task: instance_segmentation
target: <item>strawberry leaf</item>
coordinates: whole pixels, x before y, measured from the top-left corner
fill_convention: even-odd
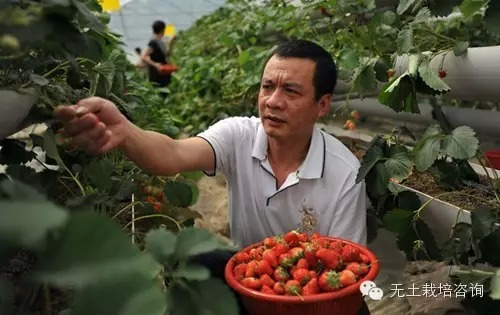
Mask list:
[[[421,172],[426,170],[433,165],[434,161],[438,158],[439,154],[441,151],[441,144],[442,138],[439,126],[430,126],[426,131],[423,136],[421,140],[414,146],[413,152],[415,155],[415,163],[417,170]]]
[[[413,218],[415,214],[414,211],[407,210],[401,209],[395,209],[385,214],[383,218],[384,228],[394,233],[398,234],[402,234],[410,228]]]
[[[173,276],[177,278],[183,278],[188,280],[199,281],[204,281],[209,279],[210,277],[210,271],[205,267],[200,265],[192,264],[188,264],[188,265],[181,267],[174,272]]]
[[[460,126],[455,128],[450,135],[446,135],[446,137],[443,142],[444,152],[449,157],[457,159],[469,159],[475,156],[477,151],[479,147],[479,141],[476,137],[473,129],[467,126]]]
[[[413,163],[406,148],[402,147],[391,147],[390,152],[388,159],[384,163],[384,173],[388,176],[390,180],[395,180],[396,182],[400,182],[410,176],[412,171]]]
[[[143,274],[132,273],[128,273],[118,277],[112,277],[101,279],[96,283],[91,284],[76,294],[75,301],[71,315],[85,315],[89,314],[102,315],[123,315],[146,314],[154,314],[158,315],[165,314],[166,306],[166,302],[161,287],[150,277]]]
[[[418,72],[420,76],[427,86],[434,90],[437,94],[445,92],[452,90],[437,74],[436,72],[431,69],[430,64],[428,58],[424,58],[421,62],[418,68]]]
[[[391,81],[384,86],[379,96],[379,102],[393,109],[394,111],[399,112],[403,111],[407,112],[416,113],[420,113],[420,112],[416,98],[416,88],[414,80],[408,72],[407,72],[395,79],[396,80]]]
[[[438,136],[426,139],[421,149],[417,152],[415,160],[415,164],[418,171],[421,172],[425,171],[430,168],[438,157],[441,149],[441,138]]]
[[[464,18],[468,18],[475,14],[476,13],[487,4],[490,0],[464,0],[460,6],[460,10],[464,17]]]
[[[196,186],[190,183],[182,181],[168,181],[164,187],[164,191],[165,195],[169,202],[176,206],[181,207],[188,207],[196,203],[199,193],[199,192]]]
[[[495,228],[494,224],[496,220],[491,210],[486,208],[478,208],[471,212],[472,234],[473,238],[477,240],[481,240],[482,239],[493,232]]]
[[[82,288],[100,281],[104,278],[111,277],[119,278],[131,272],[138,272],[143,273],[152,278],[159,270],[159,265],[154,262],[150,256],[143,255],[136,246],[132,244],[127,236],[123,233],[119,224],[95,212],[77,212],[72,215],[64,228],[55,240],[49,243],[46,249],[41,253],[39,261],[34,268],[33,275],[36,280],[59,286],[72,286],[76,288]],[[41,212],[46,215],[46,211]]]
[[[365,179],[367,175],[377,163],[385,158],[384,156],[381,148],[373,146],[369,148],[369,149],[364,156],[361,162],[360,168],[359,168],[356,180],[356,183],[358,183]]]
[[[398,53],[402,54],[409,53],[411,52],[414,46],[413,41],[413,29],[409,27],[405,27],[398,33],[397,42],[397,46]]]
[[[457,57],[466,55],[469,47],[469,42],[467,41],[459,41],[455,46],[453,51],[454,51],[455,56],[457,56]]]
[[[398,5],[397,8],[397,14],[399,15],[403,15],[417,2],[421,0],[401,0]]]
[[[98,189],[105,190],[111,188],[112,184],[111,176],[114,171],[114,165],[112,161],[108,159],[102,159],[94,158],[85,169],[85,174],[89,177],[92,182]]]
[[[351,49],[344,51],[341,56],[339,61],[345,68],[350,69],[355,69],[359,66],[360,62],[359,60],[359,56],[356,50],[352,49]]]
[[[0,242],[14,246],[19,246],[31,248],[40,244],[49,232],[64,225],[68,217],[68,213],[51,203],[38,200],[17,200],[13,201],[5,200],[0,200]]]
[[[157,229],[147,233],[145,240],[146,245],[146,249],[158,262],[162,264],[166,264],[171,256],[175,250],[175,245],[177,240],[177,236],[169,230],[163,229]]]
[[[354,91],[361,92],[365,92],[372,91],[376,89],[377,85],[376,77],[374,68],[375,67],[371,64],[364,66],[356,76],[354,80]]]
[[[210,252],[218,249],[221,244],[217,239],[214,234],[207,230],[193,227],[182,229],[177,236],[177,242],[175,248],[175,255],[180,259],[184,259],[193,256]]]

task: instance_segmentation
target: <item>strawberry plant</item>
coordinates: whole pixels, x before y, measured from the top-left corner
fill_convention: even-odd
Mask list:
[[[173,178],[154,177],[138,169],[118,151],[100,156],[90,156],[69,144],[59,141],[58,122],[53,120],[52,109],[59,104],[73,104],[84,97],[101,96],[114,101],[125,116],[141,127],[160,132],[176,137],[180,132],[173,125],[169,112],[165,110],[158,90],[141,81],[134,67],[128,64],[119,37],[107,28],[108,17],[96,1],[65,0],[50,1],[0,1],[0,110],[16,111],[18,105],[31,109],[14,124],[0,130],[0,151],[1,181],[0,200],[2,211],[0,215],[0,314],[58,314],[65,309],[68,314],[122,314],[128,312],[146,314],[195,314],[215,308],[214,313],[235,314],[235,304],[230,292],[223,284],[213,280],[204,268],[188,264],[188,258],[199,253],[225,247],[209,232],[190,228],[198,214],[188,208],[197,201],[198,191],[196,185],[197,173],[179,174]],[[226,302],[212,305],[205,298],[207,288]],[[40,123],[36,132],[25,131],[12,137],[7,137],[33,123]],[[152,192],[148,188],[155,187],[154,201]]]
[[[185,126],[185,133],[195,134],[214,122],[230,115],[256,115],[255,105],[261,69],[272,47],[280,40],[290,37],[308,38],[316,41],[332,53],[338,65],[340,83],[335,94],[338,99],[346,99],[346,107],[352,97],[379,96],[380,101],[394,110],[418,113],[417,96],[437,97],[451,90],[439,72],[448,70],[431,68],[431,60],[441,54],[466,55],[468,47],[498,45],[500,37],[500,31],[495,22],[499,15],[496,2],[487,0],[437,1],[405,0],[387,7],[377,8],[375,0],[324,1],[320,3],[305,1],[300,5],[283,5],[279,0],[255,6],[251,1],[233,0],[213,13],[200,19],[190,28],[180,34],[176,49],[175,61],[182,69],[174,75],[169,103],[180,128]],[[441,18],[453,12],[460,12],[461,15]],[[408,66],[404,66],[398,61],[407,60]]]
[[[19,273],[2,274],[0,278],[0,310],[2,314],[36,314],[39,310],[46,314],[90,314],[166,314],[202,314],[208,311],[214,314],[237,314],[237,303],[231,290],[220,280],[211,278],[207,268],[189,262],[191,257],[219,249],[234,249],[230,245],[223,243],[207,230],[187,228],[175,233],[163,228],[153,229],[146,234],[143,252],[131,243],[116,222],[89,209],[73,212],[60,207],[32,188],[19,182],[4,180],[0,182],[0,264],[16,265],[16,253],[22,252],[33,258],[29,268]],[[67,299],[61,303],[61,297]]]

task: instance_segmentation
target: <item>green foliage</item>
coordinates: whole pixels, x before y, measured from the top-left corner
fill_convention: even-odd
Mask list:
[[[38,259],[24,276],[28,283],[53,289],[72,290],[72,307],[66,310],[67,314],[76,315],[92,313],[112,315],[139,314],[182,314],[188,306],[195,314],[205,314],[208,309],[215,314],[238,314],[238,308],[232,291],[221,280],[211,279],[209,270],[190,261],[194,256],[216,250],[237,250],[237,248],[223,242],[209,231],[195,228],[186,228],[176,234],[163,228],[150,230],[145,237],[145,252],[131,242],[118,224],[109,218],[88,209],[77,212],[71,212],[54,204],[25,184],[4,179],[0,184],[2,210],[0,214],[0,260],[8,259],[13,252],[28,250]],[[4,314],[13,314],[20,310],[14,302],[10,282],[0,278],[0,310],[9,311]],[[166,278],[168,286],[163,285]]]
[[[361,96],[379,94],[379,100],[396,111],[419,113],[416,97],[417,93],[433,96],[444,94],[451,90],[438,75],[438,70],[429,62],[445,53],[453,53],[457,56],[465,56],[469,47],[498,44],[500,37],[493,31],[498,23],[487,22],[487,17],[496,13],[493,1],[481,1],[472,3],[468,0],[440,1],[405,0],[393,7],[376,8],[375,1],[344,1],[304,2],[299,6],[287,5],[274,1],[257,6],[251,1],[235,0],[197,21],[191,28],[181,33],[175,47],[174,58],[181,70],[175,74],[170,89],[171,93],[167,102],[172,114],[178,119],[176,125],[188,134],[196,134],[215,122],[226,117],[236,115],[257,115],[256,106],[260,75],[264,64],[273,48],[283,39],[294,37],[310,39],[322,45],[336,58],[339,72],[339,80],[353,84],[351,89],[345,90],[337,89],[336,94],[354,94]],[[415,56],[415,71],[407,72],[396,64],[396,57]],[[437,18],[459,10],[465,11],[464,17]],[[403,73],[388,79],[387,71],[392,68]]]

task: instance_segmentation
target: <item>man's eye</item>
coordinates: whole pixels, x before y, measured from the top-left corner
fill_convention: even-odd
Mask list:
[[[262,85],[262,89],[267,90],[271,89],[271,86],[269,85]]]
[[[285,90],[289,93],[296,94],[299,93],[295,90],[288,88]]]

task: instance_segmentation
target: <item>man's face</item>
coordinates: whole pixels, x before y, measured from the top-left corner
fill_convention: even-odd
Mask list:
[[[318,118],[326,114],[329,108],[331,96],[327,95],[323,96],[319,101],[315,101],[315,90],[313,80],[315,68],[315,62],[309,59],[293,58],[282,58],[274,56],[268,61],[264,69],[258,100],[259,113],[262,121],[263,126],[268,136],[278,139],[285,139],[310,132],[312,127]]]

